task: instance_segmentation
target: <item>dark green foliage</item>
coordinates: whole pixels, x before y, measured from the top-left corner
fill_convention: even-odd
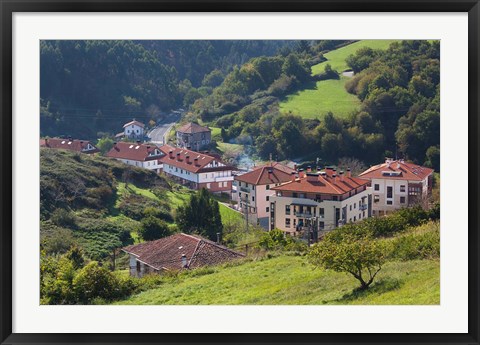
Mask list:
[[[217,241],[217,232],[221,237],[223,230],[223,226],[219,210],[218,202],[212,198],[211,194],[206,189],[202,189],[195,194],[193,194],[187,203],[177,209],[176,221],[181,231],[188,233],[196,233],[206,237],[213,241]]]
[[[140,236],[146,241],[150,241],[169,236],[171,234],[167,223],[159,219],[152,215],[146,217],[141,220],[141,226],[139,230]]]
[[[258,245],[262,248],[268,250],[272,250],[293,251],[291,250],[300,251],[304,251],[307,249],[307,245],[297,240],[290,236],[285,235],[285,233],[278,229],[274,229],[263,234]]]
[[[391,254],[392,259],[408,260],[425,259],[438,259],[440,256],[440,230],[438,222],[434,223],[428,223],[419,228],[416,232],[407,233],[398,237],[393,240],[393,246]]]
[[[340,78],[338,71],[332,69],[331,65],[330,64],[326,64],[323,72],[318,75],[317,76],[317,80],[321,80],[338,79]]]
[[[121,202],[118,207],[121,212],[128,217],[140,221],[145,215],[145,209],[155,209],[155,216],[164,220],[171,222],[173,219],[169,211],[169,207],[166,202],[162,203],[160,202],[141,195],[131,194],[127,196],[124,196]]]
[[[75,228],[76,226],[76,217],[73,212],[69,211],[65,209],[56,209],[52,214],[51,221],[58,226],[71,228]]]

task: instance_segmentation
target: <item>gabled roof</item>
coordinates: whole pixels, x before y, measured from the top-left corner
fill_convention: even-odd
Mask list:
[[[40,139],[40,147],[44,147],[58,149],[62,149],[74,151],[84,153],[95,153],[100,151],[89,141],[85,140],[77,140],[57,138],[46,138],[44,139]],[[91,146],[91,149],[88,149],[89,145]]]
[[[190,122],[186,124],[177,129],[177,132],[186,133],[195,133],[206,132],[210,132],[210,129],[207,127],[202,126],[196,123]]]
[[[324,175],[310,174],[304,177],[295,179],[295,180],[276,187],[271,188],[272,190],[281,191],[287,191],[305,193],[325,194],[338,195],[342,195],[362,186],[368,185],[370,181],[356,177],[341,176],[335,177]]]
[[[128,142],[118,142],[114,144],[114,146],[106,155],[107,157],[119,159],[123,159],[137,161],[148,161],[158,159],[164,155],[160,148],[153,144],[143,144]]]
[[[365,171],[360,174],[359,177],[367,179],[392,179],[401,180],[422,181],[435,171],[432,169],[410,163],[408,163],[403,160],[388,160],[384,163],[380,164],[371,167]]]
[[[136,125],[143,128],[146,126],[144,124],[136,120],[134,120],[132,121],[127,123],[123,125],[123,129],[124,128],[131,125]]]
[[[216,265],[244,257],[244,255],[230,249],[198,236],[190,235],[181,233],[157,240],[129,246],[122,249],[125,252],[133,255],[139,260],[156,269],[178,270],[183,268],[182,261],[182,255],[186,256],[188,268],[196,268],[204,266]]]
[[[275,164],[258,167],[251,171],[241,175],[235,176],[235,180],[244,182],[255,185],[265,185],[270,184],[281,183],[291,181],[291,176],[290,172],[286,172],[280,168],[282,165],[278,163]],[[293,172],[295,171],[287,167],[284,167]]]
[[[218,158],[205,154],[182,148],[175,147],[170,145],[164,145],[159,148],[164,152],[165,156],[161,158],[160,162],[194,173],[211,171],[232,170],[233,167],[225,165],[224,166],[208,167],[207,166],[214,161],[221,162]],[[187,155],[188,157],[188,163],[187,160]]]

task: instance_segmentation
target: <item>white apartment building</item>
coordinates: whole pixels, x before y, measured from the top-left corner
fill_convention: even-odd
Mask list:
[[[346,175],[342,170],[338,175],[334,168],[326,168],[324,172],[304,174],[301,170],[298,177],[293,176],[291,182],[272,188],[276,194],[270,198],[270,230],[277,228],[292,236],[308,238],[310,240],[315,241],[326,232],[349,222],[356,222],[371,216],[371,190],[368,186],[368,181],[356,177],[352,177],[349,170]]]
[[[161,171],[162,165],[160,159],[164,154],[156,145],[150,144],[142,144],[139,142],[135,143],[127,142],[116,142],[111,150],[105,156],[119,160],[127,164],[147,169],[152,170],[158,173]]]
[[[234,167],[224,164],[219,157],[196,152],[187,149],[175,147],[169,145],[165,145],[160,148],[166,154],[160,160],[163,165],[163,173],[172,177],[182,184],[192,189],[200,189],[205,188],[212,192],[220,192],[231,193],[233,177],[232,172]]]
[[[388,157],[384,163],[373,166],[358,176],[367,180],[371,183],[373,197],[372,216],[383,216],[401,208],[408,207],[414,205],[420,205],[424,206],[428,205],[428,200],[431,193],[433,178],[433,169],[428,168],[410,163],[400,160],[394,160]]]

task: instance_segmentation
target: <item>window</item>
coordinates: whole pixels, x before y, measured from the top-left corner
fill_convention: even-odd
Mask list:
[[[137,272],[140,272],[141,270],[141,265],[139,261],[136,261],[136,268]]]
[[[292,193],[292,197],[296,198],[297,197],[297,193],[293,192],[295,193]]]
[[[349,208],[351,212],[352,209],[352,205],[351,204]]]
[[[400,188],[400,192],[405,192],[406,190],[406,186],[405,185],[401,185]]]
[[[378,195],[374,195],[374,202],[377,203],[379,202],[380,198],[380,196]]]
[[[355,202],[353,206],[355,206],[352,208],[356,209],[356,203]]]
[[[319,227],[322,231],[324,228],[324,222],[319,222]]]
[[[405,204],[405,197],[400,197],[400,202],[401,204]]]
[[[332,199],[334,201],[338,201],[338,196],[333,196]]]
[[[285,213],[286,215],[290,215],[290,211],[291,213],[290,209],[290,205],[286,205],[285,208]]]
[[[220,187],[222,187],[222,182],[218,182],[218,187],[222,188]]]
[[[255,201],[255,197],[253,195],[252,198],[252,202]]]
[[[255,190],[255,185],[252,185],[252,190]]]
[[[266,212],[269,212],[269,207],[266,207]]]
[[[239,199],[242,195],[241,192],[239,192]]]
[[[387,200],[387,205],[392,205],[393,203],[393,201],[391,200]]]
[[[319,211],[319,215],[320,217],[324,217],[324,208],[320,208]]]
[[[207,185],[207,189],[210,189],[210,183],[207,183],[206,187]]]
[[[355,223],[356,220],[356,216],[355,215],[353,219]]]
[[[285,221],[285,226],[286,228],[290,228],[290,223],[291,225],[290,218],[286,218]]]
[[[269,201],[269,196],[266,196],[266,201]]]
[[[392,198],[393,196],[393,187],[391,186],[387,186],[387,198]]]
[[[379,191],[379,184],[375,184],[374,186],[374,190],[377,191]]]
[[[269,190],[270,188],[270,186],[268,185],[266,185],[266,190]]]

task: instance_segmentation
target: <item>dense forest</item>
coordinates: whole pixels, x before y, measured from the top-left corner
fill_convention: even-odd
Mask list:
[[[241,65],[254,56],[273,55],[281,48],[287,49],[293,45],[292,41],[100,41],[77,41],[73,40],[53,41],[41,41],[40,52],[41,96],[40,107],[42,136],[70,135],[87,139],[96,139],[99,132],[115,133],[125,121],[134,117],[146,122],[159,119],[163,112],[186,105],[223,81],[224,76],[236,65]]]

